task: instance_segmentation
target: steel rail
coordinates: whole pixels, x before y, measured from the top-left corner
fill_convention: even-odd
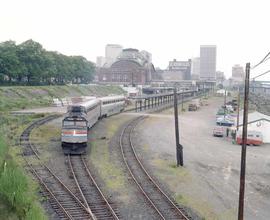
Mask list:
[[[166,219],[164,216],[155,204],[155,203],[147,194],[143,188],[137,180],[131,169],[124,152],[123,145],[123,138],[126,132],[127,132],[128,139],[131,149],[131,151],[143,172],[152,183],[153,185],[164,198],[167,203],[175,210],[174,213],[175,213],[181,218],[179,219],[189,220],[189,219],[176,205],[157,184],[146,170],[139,159],[136,153],[132,142],[132,138],[131,135],[138,123],[146,117],[142,116],[136,118],[129,123],[123,130],[120,137],[119,141],[123,158],[128,170],[132,177],[134,181],[140,189],[152,206],[155,209],[162,219]],[[130,130],[128,131],[128,127]]]
[[[70,155],[66,156],[68,157],[68,161],[73,177],[74,180],[76,184],[77,188],[79,191],[84,203],[85,203],[85,205],[88,210],[89,214],[91,218],[91,219],[96,220],[96,218],[94,214],[92,212],[84,195],[80,186],[77,178],[74,171],[72,161],[71,163]]]
[[[34,175],[36,176],[40,183],[46,190],[51,196],[60,208],[62,211],[66,216],[69,220],[73,220],[73,218],[68,212],[62,205],[60,201],[57,199],[53,193],[44,182],[41,177],[37,174],[36,170],[27,162],[28,165],[31,169]]]
[[[140,121],[144,119],[146,117],[144,117],[140,119],[132,128],[129,135],[129,139],[132,150],[133,153],[140,166],[149,179],[160,192],[168,201],[177,211],[181,216],[183,218],[186,220],[190,220],[189,219],[175,204],[167,195],[153,179],[147,171],[143,165],[138,157],[137,153],[136,152],[132,141],[132,137],[131,135],[134,131],[139,122]]]
[[[89,212],[87,207],[82,204],[81,202],[77,197],[59,178],[48,166],[41,162],[40,163],[41,165],[46,168],[49,172],[62,186],[80,205],[80,206],[88,212]],[[40,158],[38,152],[35,150],[34,149],[33,145],[30,140],[29,138],[28,143],[28,144],[33,152],[34,152],[35,156],[40,160]],[[47,122],[46,120],[45,124]],[[40,125],[39,122],[38,125]],[[52,120],[51,117],[50,119]]]
[[[125,132],[128,127],[127,125],[123,130],[120,136],[119,142],[121,149],[122,156],[124,160],[126,166],[128,170],[134,181],[139,188],[143,194],[147,199],[151,205],[161,218],[161,219],[166,220],[166,219],[155,205],[151,199],[149,197],[137,180],[133,174],[133,172],[132,172],[125,156],[124,150],[123,148],[122,139]],[[135,122],[136,121],[143,117],[139,117],[134,120],[132,120],[130,124]]]
[[[103,194],[101,190],[97,184],[90,171],[86,163],[84,158],[81,155],[80,157],[83,163],[85,169],[89,177],[95,186],[101,196],[105,202],[110,211],[113,216],[115,220],[119,220],[119,219],[115,212],[109,203],[106,198]]]
[[[33,145],[30,140],[30,134],[32,130],[36,127],[56,118],[58,116],[50,116],[43,119],[36,121],[26,128],[23,132],[20,139],[20,144],[23,146],[22,141],[26,142],[24,144],[25,147],[30,147],[31,150],[39,161],[40,165],[46,169],[57,181],[64,189],[83,209],[84,210],[91,216],[88,209],[82,203],[77,197],[77,196],[73,194],[71,190],[60,180],[58,176],[54,174],[50,168],[40,161],[40,158],[37,150],[35,150]],[[35,169],[28,161],[24,156],[24,159],[32,171],[32,172],[38,179],[41,184],[50,195],[64,213],[69,219],[73,219],[73,218],[63,206],[61,203],[43,180],[42,178]]]

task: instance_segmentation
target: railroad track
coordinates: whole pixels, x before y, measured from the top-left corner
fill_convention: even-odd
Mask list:
[[[77,155],[68,155],[67,157],[70,171],[71,171],[74,180],[76,184],[77,188],[81,195],[84,204],[91,210],[93,214],[97,219],[108,220],[118,220],[119,218],[117,213],[110,203],[107,200],[98,186],[91,173],[83,156]]]
[[[96,219],[89,208],[79,200],[77,196],[72,193],[67,187],[48,167],[44,165],[41,167],[36,168],[29,164],[33,174],[35,175],[40,183],[46,191],[45,195],[49,197],[49,200],[53,208],[58,215],[60,219],[74,219],[72,220],[79,219]]]
[[[50,121],[59,117],[59,115],[51,115],[49,116],[44,118],[36,121],[34,122],[25,129],[22,133],[20,137],[20,145],[24,147],[23,151],[23,155],[25,156],[29,156],[34,155],[39,159],[39,154],[37,150],[34,145],[31,144],[30,139],[30,134],[33,129],[42,125]]]
[[[151,206],[156,212],[160,219],[180,219],[186,220],[191,219],[184,211],[180,209],[180,208],[160,187],[154,180],[146,170],[137,155],[132,142],[132,133],[134,129],[139,122],[146,117],[137,117],[136,119],[131,121],[123,130],[120,136],[119,141],[123,158],[126,166],[132,178],[144,196]]]
[[[49,201],[52,207],[58,215],[60,219],[78,220],[85,219],[91,219],[95,220],[96,218],[91,211],[87,205],[83,204],[79,198],[57,177],[50,168],[40,161],[39,153],[36,148],[31,142],[29,138],[31,131],[35,128],[52,120],[58,116],[50,116],[43,119],[37,121],[32,124],[24,130],[20,138],[20,143],[24,148],[24,158],[30,170],[37,179],[44,190],[43,195],[49,198]],[[33,155],[38,161],[40,165],[32,165],[28,159],[26,159],[26,156],[30,156]]]

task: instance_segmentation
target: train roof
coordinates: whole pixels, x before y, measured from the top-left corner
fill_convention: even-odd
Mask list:
[[[98,98],[102,101],[109,101],[119,99],[123,99],[126,97],[122,95],[117,95],[119,96],[108,96],[100,98]]]
[[[94,99],[84,102],[74,104],[70,105],[71,107],[75,106],[86,107],[84,108],[89,108],[96,105],[100,102],[98,99]]]

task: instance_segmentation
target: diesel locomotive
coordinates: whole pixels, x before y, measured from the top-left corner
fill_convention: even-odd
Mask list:
[[[124,96],[107,96],[109,97],[97,98],[93,99],[83,103],[75,104],[68,106],[67,113],[62,122],[62,131],[61,138],[62,148],[65,154],[82,154],[86,153],[86,149],[87,145],[89,130],[99,119],[113,115],[119,113],[124,110],[125,99]]]

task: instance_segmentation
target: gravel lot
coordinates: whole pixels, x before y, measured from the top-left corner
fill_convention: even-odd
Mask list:
[[[142,161],[153,174],[175,198],[180,203],[196,212],[194,216],[198,215],[207,219],[222,219],[226,220],[237,219],[240,158],[240,146],[232,144],[230,140],[223,138],[213,137],[212,133],[217,109],[224,101],[219,98],[213,98],[209,101],[209,106],[203,106],[198,112],[186,112],[179,114],[180,130],[180,140],[184,147],[184,168],[175,168],[175,144],[173,111],[169,109],[159,114],[152,114],[139,125],[135,131],[134,136],[136,143],[136,148]],[[139,195],[137,190],[128,176],[121,159],[118,142],[119,134],[123,125],[134,116],[134,113],[125,113],[101,120],[90,132],[90,143],[88,147],[88,151],[90,166],[105,194],[116,206],[124,219],[153,219],[151,213],[147,213],[148,205]],[[248,147],[247,156],[247,166],[245,219],[257,219],[261,220],[270,219],[270,171],[270,145],[266,145],[258,147]],[[67,171],[65,161],[60,144],[60,136],[61,120],[60,118],[40,127],[31,138],[38,142],[38,148],[43,158],[69,186],[71,180]],[[50,215],[50,219],[57,219],[56,216]]]
[[[208,219],[237,219],[240,163],[241,149],[239,145],[232,144],[231,140],[224,138],[213,137],[212,132],[215,122],[215,114],[218,108],[223,102],[223,98],[212,98],[208,100],[209,106],[203,106],[198,112],[185,112],[179,115],[180,131],[180,141],[184,147],[184,168],[175,168],[175,151],[174,120],[171,109],[159,114],[155,114],[151,116],[138,126],[136,135],[139,140],[137,146],[139,152],[142,158],[156,176],[167,185],[170,190],[174,192],[176,200],[190,207],[200,215]],[[259,147],[248,147],[247,156],[245,207],[245,219],[255,220],[261,220],[270,219],[270,145],[264,145]]]

